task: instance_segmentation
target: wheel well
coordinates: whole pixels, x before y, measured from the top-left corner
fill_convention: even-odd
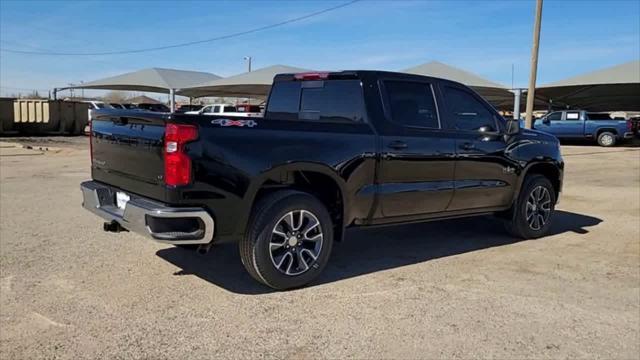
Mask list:
[[[262,197],[272,192],[284,189],[293,189],[309,193],[317,197],[326,207],[332,219],[334,226],[334,240],[341,241],[343,233],[344,205],[344,199],[340,188],[336,181],[329,176],[325,174],[313,171],[292,171],[276,179],[271,179],[265,182],[258,191],[254,200],[254,204]]]
[[[536,164],[531,166],[531,167],[527,172],[527,176],[533,174],[537,174],[545,176],[551,183],[554,188],[554,191],[557,199],[559,195],[560,187],[560,174],[559,169],[555,166],[551,164],[542,163],[540,164]]]
[[[617,130],[613,128],[601,128],[603,129],[598,129],[596,133],[596,139],[601,133],[606,132],[610,132],[614,134],[615,135],[617,135]]]

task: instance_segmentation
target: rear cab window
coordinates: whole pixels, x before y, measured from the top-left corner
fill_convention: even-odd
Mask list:
[[[286,81],[276,82],[273,87],[266,107],[265,117],[280,120],[316,121],[321,122],[363,122],[365,118],[364,102],[361,81],[356,79],[342,80]]]

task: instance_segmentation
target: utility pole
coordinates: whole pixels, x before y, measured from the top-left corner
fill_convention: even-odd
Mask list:
[[[245,56],[244,59],[246,61],[248,61],[248,72],[251,72],[252,70],[252,57],[250,56]]]
[[[527,95],[526,114],[525,127],[531,130],[533,119],[533,111],[535,96],[535,90],[537,73],[537,69],[539,45],[543,0],[536,0],[536,11],[533,36],[533,43],[531,57],[531,66],[529,84]]]

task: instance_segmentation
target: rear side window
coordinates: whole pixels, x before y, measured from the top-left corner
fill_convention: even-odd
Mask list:
[[[566,115],[566,120],[580,120],[580,113],[578,112],[567,112]]]
[[[487,128],[492,131],[497,131],[497,126],[494,116],[485,106],[485,105],[469,92],[449,86],[444,86],[444,95],[450,112],[453,117],[457,130],[467,130],[476,131],[482,128]]]
[[[403,81],[385,81],[384,86],[387,94],[390,110],[391,120],[397,123],[407,126],[430,128],[436,129],[440,128],[439,120],[432,90],[430,84],[426,83]]]
[[[301,81],[281,82],[274,86],[267,105],[266,117],[285,120],[330,121],[341,121],[358,122],[364,120],[364,103],[362,89],[359,80],[329,80],[325,81]]]

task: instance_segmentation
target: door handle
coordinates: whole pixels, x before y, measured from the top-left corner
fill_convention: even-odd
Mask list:
[[[474,144],[470,142],[466,142],[460,147],[464,150],[475,150],[476,148]]]
[[[402,149],[406,149],[408,146],[405,142],[401,141],[393,141],[387,145],[389,146],[387,147],[398,150]]]

